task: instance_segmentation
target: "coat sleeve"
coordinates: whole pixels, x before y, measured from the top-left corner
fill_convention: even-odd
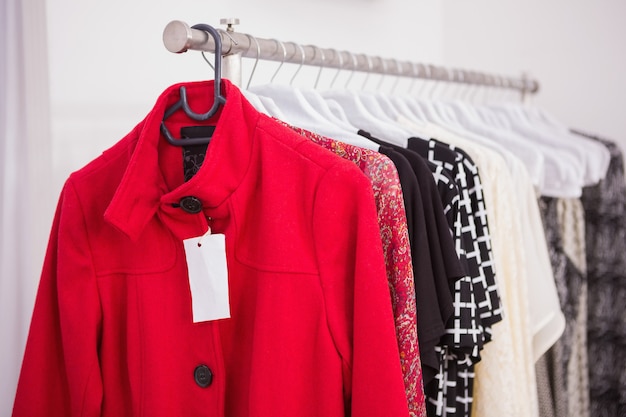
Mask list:
[[[338,351],[343,360],[344,390],[346,414],[354,417],[375,416],[408,416],[408,409],[393,318],[392,308],[376,211],[371,185],[367,179],[353,164],[339,164],[327,172],[316,193],[313,220],[313,229],[321,283],[325,299],[328,325]]]
[[[80,203],[70,179],[64,187],[56,211],[37,294],[15,399],[13,417],[45,417],[99,416],[102,402],[102,385],[98,357],[98,350],[101,316],[101,309],[84,218]]]

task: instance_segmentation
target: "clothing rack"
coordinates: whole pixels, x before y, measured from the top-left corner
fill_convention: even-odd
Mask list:
[[[238,19],[221,19],[221,23],[227,25],[227,30],[218,30],[222,43],[222,75],[237,85],[241,85],[241,57],[249,58],[348,70],[430,80],[519,90],[523,99],[529,93],[536,93],[539,89],[539,82],[524,76],[517,78],[468,70],[449,68],[427,64],[389,59],[310,45],[302,45],[291,42],[284,42],[273,39],[257,38],[251,35],[234,31],[234,25],[239,23]],[[191,50],[215,52],[215,40],[205,31],[192,28],[185,22],[174,20],[167,24],[163,33],[163,41],[166,48],[172,53],[181,53]]]

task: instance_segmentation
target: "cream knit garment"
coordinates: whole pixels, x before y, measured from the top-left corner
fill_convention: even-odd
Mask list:
[[[503,320],[492,327],[492,341],[486,344],[481,354],[481,361],[475,366],[474,400],[471,414],[476,417],[496,417],[509,416],[529,417],[538,416],[536,385],[527,285],[525,279],[527,275],[526,266],[528,262],[522,229],[522,216],[520,212],[524,208],[523,201],[519,201],[520,190],[516,184],[503,157],[494,151],[439,129],[432,136],[459,147],[466,151],[478,167],[483,187],[485,203],[487,207],[489,227],[493,248],[497,283],[504,311]],[[523,174],[525,170],[521,163],[516,168]]]

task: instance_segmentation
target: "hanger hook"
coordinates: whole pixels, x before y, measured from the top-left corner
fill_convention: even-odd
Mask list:
[[[487,104],[492,101],[493,95],[496,95],[493,93],[497,93],[496,89],[497,81],[495,76],[490,76],[488,77],[487,84],[489,84],[485,86],[485,90],[484,95],[485,104]]]
[[[437,96],[436,92],[438,93],[441,89],[440,87],[443,83],[444,76],[441,68],[436,67],[432,66],[433,71],[431,73],[433,76],[433,81],[432,86],[429,93],[429,97],[431,100],[435,100]]]
[[[387,66],[386,61],[382,58],[380,58],[381,64],[383,67],[383,74],[382,74],[379,82],[377,88],[377,90],[380,90],[381,88],[384,77],[387,75]]]
[[[232,44],[237,45],[239,45],[237,41],[233,37],[228,30],[218,29],[217,30],[221,35],[222,33],[226,36],[231,40],[231,44],[229,50],[224,53],[224,55],[228,55],[232,49]]]
[[[475,78],[473,72],[464,69],[465,75],[464,79],[465,78],[467,85],[467,89],[464,94],[462,98],[464,100],[468,102],[471,102],[471,98],[475,85],[474,86],[475,80]]]
[[[483,99],[485,104],[487,104],[491,101],[491,97],[493,92],[491,83],[495,82],[494,81],[494,78],[490,75],[489,74],[486,80],[486,84],[483,89]]]
[[[206,56],[205,53],[205,51],[201,51],[201,55],[204,60],[210,67],[213,71],[215,71],[215,67],[214,66]]]
[[[458,69],[457,71],[460,77],[461,82],[459,84],[459,94],[458,92],[459,99],[463,99],[465,92],[465,88],[467,87],[469,80],[469,75],[466,71],[462,69]]]
[[[417,79],[419,75],[419,70],[416,70],[416,66],[417,66],[415,62],[410,62],[412,74],[412,78],[409,86],[408,93],[409,94],[411,94],[415,86]]]
[[[393,61],[395,62],[397,69],[396,79],[393,85],[391,90],[391,94],[393,94],[399,82],[400,78],[403,74],[403,71],[399,61],[398,60],[394,58]]]
[[[201,114],[193,112],[189,106],[186,96],[186,89],[181,86],[181,92],[182,107],[186,114],[195,120],[203,121],[208,119],[217,113],[218,107],[227,100],[221,95],[221,83],[222,44],[221,37],[218,31],[214,28],[206,24],[198,24],[191,27],[208,32],[214,39],[215,44],[214,87],[214,98],[212,108],[207,113]]]
[[[454,95],[452,99],[456,98],[458,99],[463,96],[464,89],[465,85],[465,76],[464,72],[460,69],[455,69],[455,74],[456,90]]]
[[[293,82],[299,72],[304,65],[306,56],[305,57],[305,52],[303,46],[299,44],[292,43],[293,45],[298,47],[300,49],[301,55],[301,60],[300,64],[290,80],[289,85],[292,85]]]
[[[494,88],[495,92],[495,97],[501,96],[502,91],[504,88],[504,80],[503,76],[498,76],[500,75],[496,76],[495,84],[496,84]]]
[[[253,76],[255,73],[260,56],[260,46],[257,39],[254,37],[248,34],[246,34],[250,42],[249,41],[250,44],[248,50],[249,50],[252,45],[252,41],[253,39],[256,45],[256,52],[257,52],[254,64],[245,89],[249,89]]]
[[[482,86],[481,96],[481,102],[485,104],[487,104],[488,100],[488,96],[489,88],[488,84],[490,79],[490,75],[486,74],[485,73],[484,82]]]
[[[499,91],[496,91],[496,95],[499,96],[499,100],[502,101],[508,101],[509,91],[508,86],[507,88],[508,84],[505,79],[502,79],[502,81],[499,87],[500,87]]]
[[[281,45],[283,52],[283,58],[272,77],[270,81],[272,84],[276,76],[285,62],[287,53],[286,50],[284,43],[276,39],[272,39],[276,44],[277,46]]]
[[[356,55],[351,52],[348,52],[352,60],[352,63],[353,65],[351,73],[345,84],[344,88],[348,88],[349,83],[353,77],[357,67],[357,60]]]
[[[493,101],[493,97],[498,97],[498,87],[500,78],[496,76],[489,76],[486,80],[486,84],[484,88],[483,101],[485,104],[489,104],[489,102]]]
[[[339,68],[338,68],[336,73],[331,82],[330,87],[331,88],[334,86],[335,82],[337,79],[339,74],[343,68],[343,58],[342,53],[336,50],[337,49],[332,49],[334,53],[337,53],[339,60]]]
[[[315,59],[316,53],[316,49],[319,49],[321,57],[322,62],[319,69],[314,86],[314,89],[317,89],[321,74],[325,64],[325,54],[323,49],[312,45],[312,46],[314,53],[313,59]]]
[[[443,67],[444,74],[444,81],[442,84],[441,95],[440,93],[441,98],[444,98],[445,94],[446,96],[452,88],[453,84],[454,76],[454,69]]]
[[[211,109],[204,114],[193,112],[188,104],[186,88],[182,85],[179,90],[180,98],[173,106],[166,110],[160,128],[161,132],[169,143],[177,146],[203,144],[208,142],[207,138],[194,138],[183,141],[174,138],[165,125],[165,120],[181,108],[189,118],[199,121],[206,121],[218,112],[220,106],[226,102],[226,98],[221,93],[221,88],[222,78],[221,73],[222,51],[222,44],[221,37],[217,30],[206,24],[198,24],[191,27],[195,29],[206,31],[214,39],[215,45],[214,84],[214,97]]]
[[[487,98],[485,91],[487,87],[486,86],[486,85],[488,81],[487,74],[483,74],[481,77],[481,86],[479,90],[477,91],[476,98],[477,102],[481,103],[486,104],[486,96]]]
[[[481,85],[482,79],[482,75],[480,74],[476,74],[476,82],[474,83],[474,87],[472,90],[472,94],[470,99],[472,102],[479,103],[479,99],[480,91],[482,87]]]
[[[213,71],[215,71],[215,68],[208,58],[206,57],[205,52],[206,51],[201,51],[201,55],[205,62],[210,66]],[[223,33],[228,36],[235,45],[238,45],[237,41],[227,32],[220,29],[216,29],[220,34]],[[228,52],[225,53],[228,54]]]
[[[365,77],[364,82],[363,80],[362,90],[365,90],[366,84],[370,76],[373,66],[372,61],[370,56],[364,54],[363,56],[365,57],[368,65],[368,70]]]
[[[422,76],[420,77],[421,81],[420,83],[421,85],[418,89],[417,94],[418,96],[422,96],[426,97],[425,91],[426,92],[427,91],[428,81],[430,79],[430,75],[429,68],[427,64],[418,63],[417,65],[418,69],[418,73],[419,75],[421,71]]]
[[[468,88],[471,87],[471,83],[470,85],[471,80],[470,75],[466,70],[461,69],[457,71],[461,72],[460,73],[461,82],[459,85],[459,99],[462,100],[464,99],[466,95],[469,90]]]
[[[426,98],[430,98],[430,92],[429,90],[433,90],[427,86],[431,85],[426,81],[432,81],[432,75],[431,66],[427,64],[423,66],[425,73],[425,81],[421,88],[419,93],[417,94],[422,95]]]
[[[513,87],[514,85],[514,81],[508,78],[506,78],[505,83],[505,94],[508,95],[507,101],[517,101],[520,97],[519,91]]]
[[[447,83],[445,87],[444,92],[448,95],[453,95],[455,85],[456,75],[457,74],[456,69],[452,68],[446,68],[446,81]]]

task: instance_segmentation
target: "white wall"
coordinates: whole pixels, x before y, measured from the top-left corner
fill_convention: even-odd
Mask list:
[[[47,70],[46,17],[44,11],[44,0],[1,0],[0,5],[0,416],[8,416],[13,399],[24,344],[26,339],[35,293],[51,220],[53,207],[49,181],[51,176],[50,141]]]
[[[619,142],[626,150],[626,119],[623,114],[626,106],[626,2],[619,0],[552,0],[548,1],[534,0],[503,1],[498,0],[445,0],[444,5],[444,59],[446,64],[517,75],[526,70],[541,82],[541,90],[534,102],[570,126],[601,134]]]

